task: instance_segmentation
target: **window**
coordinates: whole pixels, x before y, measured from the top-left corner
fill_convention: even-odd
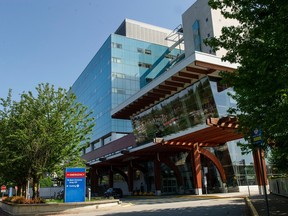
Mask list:
[[[152,68],[152,65],[147,63],[139,62],[138,65],[140,67],[148,68]]]
[[[151,50],[145,49],[145,54],[151,55],[152,51],[151,53]]]
[[[121,94],[126,94],[126,93],[125,89],[122,89],[112,88],[112,93]]]
[[[172,59],[173,59],[177,56],[170,54],[166,54],[165,57],[165,58]]]
[[[200,28],[200,25],[199,20],[196,20],[192,26],[193,34],[194,43],[194,47],[196,51],[202,51],[201,44]]]
[[[144,53],[144,50],[141,48],[137,48],[137,52],[142,53]]]
[[[122,49],[122,44],[112,42],[112,48],[115,48]]]
[[[112,72],[112,77],[115,78],[123,79],[127,76],[125,74],[121,73]]]
[[[115,63],[121,63],[121,59],[120,58],[112,57],[112,62]]]

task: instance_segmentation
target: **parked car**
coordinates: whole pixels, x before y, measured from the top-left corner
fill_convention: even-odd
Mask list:
[[[104,192],[104,197],[106,197],[109,198],[107,197],[121,198],[123,197],[123,194],[122,189],[118,188],[110,188],[105,191],[107,192]]]

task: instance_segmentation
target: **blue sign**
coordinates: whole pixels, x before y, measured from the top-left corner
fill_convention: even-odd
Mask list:
[[[253,130],[252,133],[252,144],[259,145],[263,144],[262,143],[262,131],[261,129],[257,129],[257,128]]]
[[[84,168],[66,168],[65,171],[65,189],[64,202],[83,202],[85,201],[86,183],[86,169]]]

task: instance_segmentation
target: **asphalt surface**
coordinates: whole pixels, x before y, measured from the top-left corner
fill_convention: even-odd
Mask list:
[[[252,195],[248,197],[256,211],[259,216],[288,216],[288,197],[281,196],[273,194],[267,194],[268,202],[268,210],[266,200],[264,195]],[[199,200],[203,199],[207,200],[211,200],[211,203],[216,202],[215,200],[220,199],[239,198],[243,198],[247,196],[247,195],[239,193],[228,193],[224,194],[211,194],[207,196],[203,195],[204,196],[177,196],[165,197],[149,198],[128,198],[123,199],[123,203],[131,202],[135,206],[148,206],[156,202],[159,204],[166,203],[166,204],[173,203],[179,203],[180,206],[182,202],[184,203],[192,199],[195,200]],[[207,208],[199,209],[204,212],[204,211],[209,209],[209,212],[202,215],[210,215],[211,211],[213,211],[217,205]],[[0,209],[0,216],[11,216],[6,213]],[[246,205],[246,211],[242,213],[242,212],[238,215],[254,215],[248,213]],[[169,211],[166,210],[161,212],[168,216]],[[223,207],[223,204],[217,203]],[[174,212],[170,208],[171,213]],[[154,214],[159,216],[159,214]],[[177,213],[177,209],[176,212],[173,213]],[[231,214],[231,210],[229,210]],[[230,214],[228,215],[234,215]]]
[[[260,216],[269,216],[267,215],[274,216],[288,216],[288,197],[281,196],[273,194],[269,194],[267,195],[268,199],[268,203],[269,215],[268,213],[267,206],[266,202],[265,195],[254,195],[250,197],[249,197],[252,203],[259,215]]]

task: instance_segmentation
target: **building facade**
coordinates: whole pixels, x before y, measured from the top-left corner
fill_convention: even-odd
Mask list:
[[[88,107],[93,113],[96,125],[93,129],[92,142],[90,146],[85,150],[84,154],[107,144],[132,132],[131,120],[127,120],[111,118],[111,110],[133,95],[157,76],[165,71],[170,66],[170,60],[175,57],[182,51],[178,49],[169,50],[168,46],[172,43],[164,39],[173,31],[131,20],[125,19],[115,33],[110,35],[73,85],[71,90],[77,95],[77,100]]]
[[[222,50],[215,52],[203,44],[203,39],[219,35],[222,26],[233,23],[224,19],[218,11],[211,10],[207,0],[199,0],[182,15],[182,24],[172,31],[131,20],[125,20],[113,35],[112,33],[74,84],[72,88],[79,101],[88,106],[94,113],[96,124],[93,133],[91,146],[84,152],[83,156],[90,168],[89,183],[93,194],[101,194],[101,187],[120,187],[125,194],[135,194],[152,193],[157,195],[175,193],[187,193],[202,194],[204,190],[209,193],[239,191],[242,185],[258,185],[262,187],[267,183],[267,179],[261,179],[260,161],[263,160],[261,152],[257,151],[249,155],[243,156],[236,142],[243,137],[237,131],[237,118],[228,116],[227,110],[231,107],[236,107],[236,103],[227,93],[233,94],[233,90],[221,84],[220,71],[233,72],[238,66],[221,61],[221,56],[226,52]]]

